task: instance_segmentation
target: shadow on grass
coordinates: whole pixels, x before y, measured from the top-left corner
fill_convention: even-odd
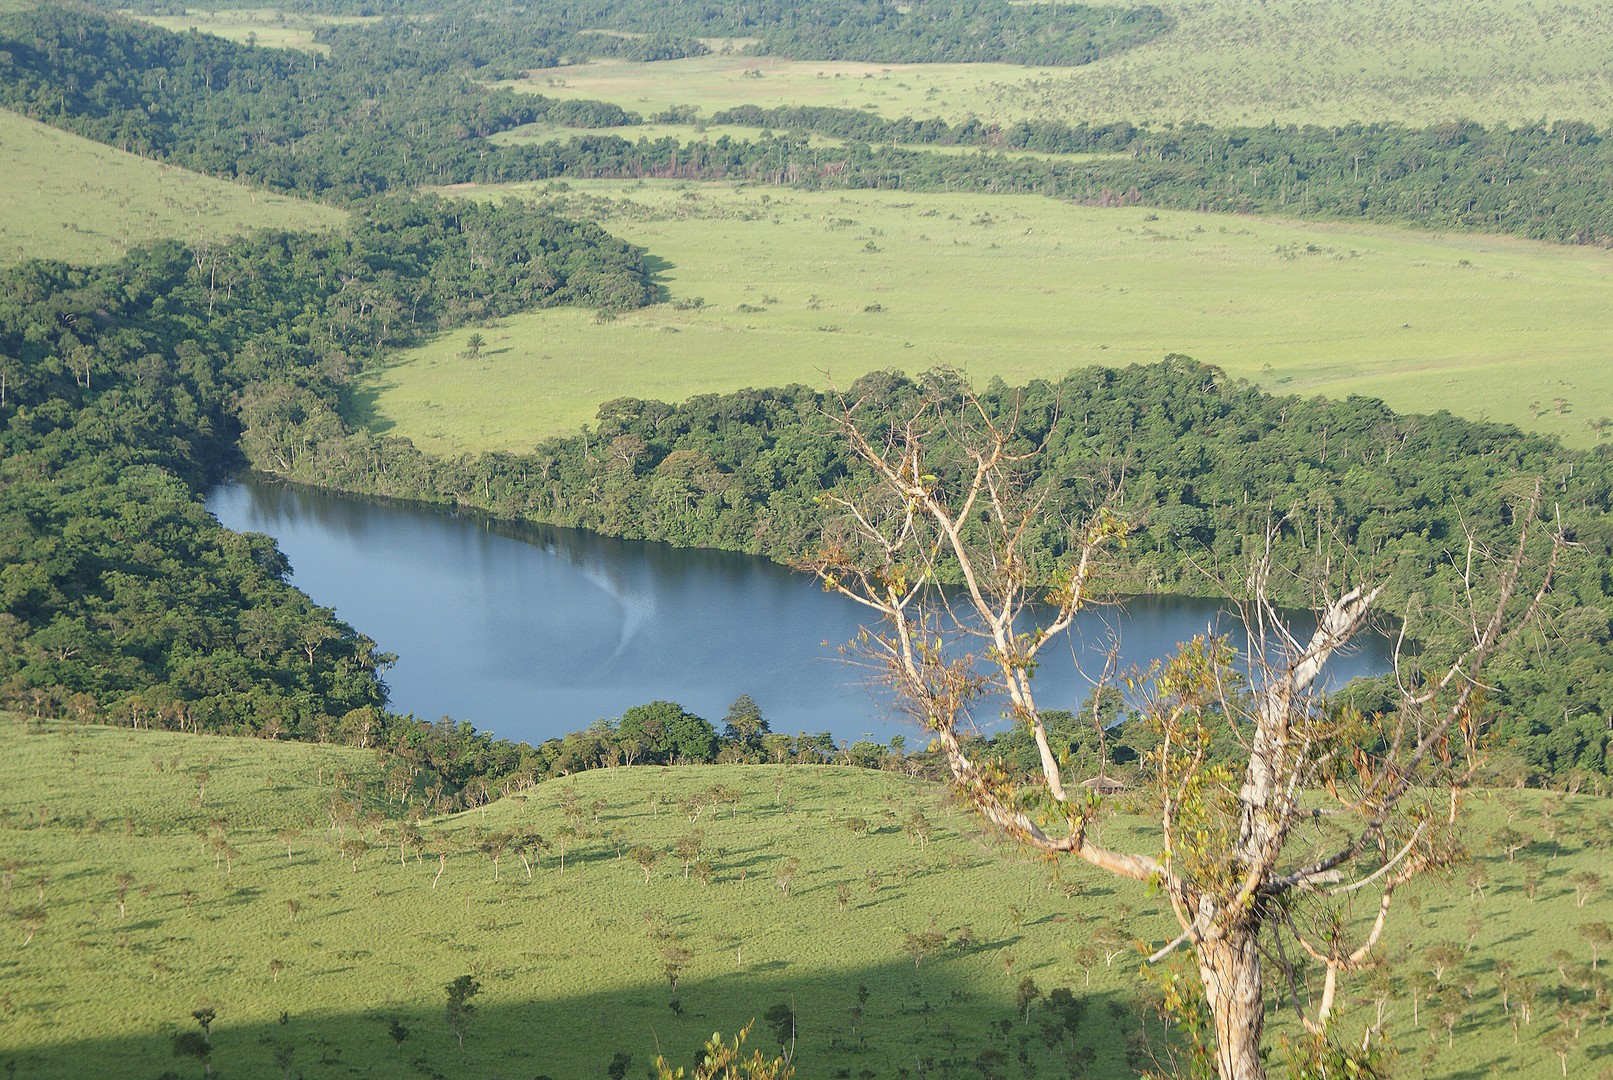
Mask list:
[[[381,413],[378,407],[380,395],[386,390],[396,386],[395,382],[371,378],[361,384],[349,386],[344,393],[339,412],[343,420],[350,428],[379,435],[388,433],[396,427],[395,422]]]
[[[649,276],[653,299],[652,303],[668,303],[672,298],[670,288],[664,279],[667,273],[676,268],[675,264],[657,255],[646,253],[642,259]]]
[[[205,976],[194,987],[197,1004],[213,1007],[211,1067],[219,1077],[329,1077],[355,1075],[455,1078],[605,1077],[612,1062],[630,1056],[626,1077],[645,1077],[659,1052],[675,1065],[692,1066],[701,1043],[716,1030],[728,1035],[755,1021],[748,1044],[770,1054],[780,1052],[778,1016],[794,1007],[797,1075],[804,1080],[843,1077],[1118,1077],[1136,1075],[1155,1022],[1144,1024],[1133,1001],[1112,992],[1088,993],[1077,984],[1061,1008],[1038,1000],[1027,1018],[1014,1004],[1008,981],[988,989],[967,978],[943,957],[823,973],[799,973],[789,960],[768,961],[702,980],[680,979],[675,999],[667,982],[585,992],[591,972],[522,957],[482,959],[483,970],[466,969],[481,983],[461,1049],[446,1019],[446,987],[404,988],[376,983],[371,1000],[341,1012],[304,1012],[293,1006],[268,1023],[237,1023],[230,1000],[210,995]],[[23,1048],[0,1022],[0,1074],[34,1078],[202,1076],[201,1060],[175,1056],[175,1035],[201,1030],[188,1013],[157,1029]],[[319,974],[287,971],[263,997],[296,1000],[296,979],[315,981]],[[47,1030],[51,1020],[37,1015],[28,1026]],[[646,969],[658,966],[647,944]]]

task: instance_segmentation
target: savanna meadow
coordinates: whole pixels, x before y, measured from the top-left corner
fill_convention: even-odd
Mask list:
[[[6,1077],[879,1078],[1612,1077],[1613,798],[1613,7],[1553,0],[1055,2],[831,0],[306,0],[284,7],[0,0],[0,1068]],[[479,576],[448,603],[415,603],[404,545],[347,527],[388,601],[358,626],[268,534],[225,528],[208,496],[235,480],[359,508],[384,504],[570,562],[566,600],[486,545],[422,549]],[[783,607],[738,605],[744,581],[781,578],[860,615],[860,631],[760,661],[700,656],[731,705],[686,707],[647,640],[712,651],[690,610],[759,641],[785,636]],[[517,687],[507,715],[423,714],[401,673],[431,649],[475,654],[455,677]],[[1221,616],[1146,659],[1092,644],[1090,616],[1212,600]],[[822,673],[788,684],[859,687],[822,731],[786,731],[756,663]],[[511,597],[598,652],[557,673],[503,614]],[[610,716],[581,705],[601,680],[646,689]]]

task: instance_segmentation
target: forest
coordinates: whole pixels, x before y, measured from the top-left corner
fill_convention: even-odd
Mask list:
[[[423,198],[380,202],[339,235],[265,233],[209,249],[165,243],[108,266],[84,269],[36,261],[0,274],[0,599],[0,682],[6,700],[32,714],[66,713],[132,725],[322,739],[384,726],[386,654],[286,583],[287,563],[267,539],[228,533],[201,506],[200,491],[245,463],[240,446],[273,445],[281,467],[295,468],[313,431],[272,432],[253,425],[275,408],[290,425],[326,415],[343,380],[378,351],[463,320],[546,304],[573,303],[608,310],[645,303],[650,289],[640,252],[589,226],[523,207],[500,208]]]

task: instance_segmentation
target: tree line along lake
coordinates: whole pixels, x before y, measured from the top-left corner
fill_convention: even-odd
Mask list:
[[[870,685],[874,673],[841,653],[866,620],[856,604],[823,591],[813,578],[756,556],[611,538],[579,530],[505,521],[246,478],[217,487],[206,505],[228,528],[270,534],[291,560],[294,584],[399,658],[386,675],[393,707],[431,721],[447,715],[503,737],[538,743],[654,700],[671,700],[717,723],[738,695],[753,696],[775,732],[831,732],[837,741],[919,734],[915,727],[891,712],[888,697]],[[1038,670],[1037,695],[1046,708],[1076,708],[1086,696],[1113,640],[1120,641],[1123,669],[1167,655],[1178,642],[1207,631],[1239,633],[1238,620],[1214,600],[1155,595],[1083,613],[1069,649],[1059,650]],[[1376,636],[1336,664],[1335,681],[1387,670],[1390,645]],[[1003,723],[993,714],[976,716],[983,730]]]

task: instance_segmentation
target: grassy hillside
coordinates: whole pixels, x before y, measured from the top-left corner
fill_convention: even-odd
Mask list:
[[[1266,219],[1071,206],[1036,197],[981,197],[872,192],[818,193],[671,183],[574,184],[560,204],[651,250],[670,301],[604,324],[573,310],[514,317],[484,332],[488,344],[476,362],[459,359],[467,335],[457,331],[403,356],[371,381],[365,418],[437,452],[518,448],[591,419],[600,401],[623,395],[681,400],[693,394],[796,382],[822,386],[824,371],[843,386],[870,368],[955,365],[981,381],[998,374],[1012,383],[1093,363],[1153,362],[1171,351],[1186,353],[1283,392],[1378,395],[1405,411],[1445,410],[1551,431],[1583,445],[1596,439],[1586,422],[1613,413],[1613,375],[1605,332],[1605,313],[1613,308],[1613,259],[1607,252],[1477,236],[1440,236],[1373,227],[1296,224]]]
[[[106,261],[119,257],[131,246],[170,236],[191,243],[217,240],[256,228],[322,229],[340,226],[346,215],[334,209],[239,186],[128,154],[0,109],[0,222],[0,265],[32,258],[50,258],[77,263]]]
[[[1143,1037],[1133,953],[1115,953],[1112,967],[1082,949],[1116,922],[1151,940],[1166,933],[1158,900],[1069,866],[1057,877],[980,838],[969,815],[946,807],[936,786],[899,777],[832,767],[637,768],[587,774],[424,827],[424,842],[399,854],[381,772],[365,751],[90,728],[12,724],[0,729],[0,865],[7,868],[0,960],[0,1060],[28,1078],[99,1076],[115,1061],[122,1075],[193,1074],[171,1051],[173,1033],[194,1029],[192,1010],[215,1008],[213,1064],[223,1076],[280,1076],[277,1059],[303,1075],[598,1076],[620,1051],[638,1076],[659,1046],[681,1060],[712,1028],[732,1029],[781,1002],[795,1005],[802,1076],[930,1076],[1027,1075],[1129,1076]],[[1407,1076],[1547,1075],[1559,1062],[1539,1044],[1588,1001],[1578,924],[1609,918],[1610,899],[1596,892],[1579,908],[1570,875],[1602,866],[1613,815],[1605,800],[1521,793],[1475,799],[1472,836],[1485,857],[1408,905],[1389,953],[1411,956],[1387,1005]],[[568,790],[579,808],[563,874],[556,848],[542,854],[530,877],[514,852],[494,863],[475,850],[480,833],[526,827],[557,841],[565,834]],[[1538,986],[1541,1000],[1515,1046],[1495,988],[1495,964],[1504,959]],[[1410,979],[1432,944],[1472,949],[1445,977],[1440,1005],[1419,997],[1419,1027],[1411,1024]],[[1068,986],[1085,1005],[1068,1034],[1044,1005],[1017,1021],[1012,990],[1028,974],[1043,991]],[[446,1028],[444,986],[464,973],[483,985],[462,1051]],[[1568,1053],[1573,1075],[1591,1075],[1613,1046],[1613,1030],[1583,1020]],[[344,855],[328,808],[337,791],[357,796],[372,821],[341,826],[370,848]],[[1507,823],[1533,838],[1514,863],[1487,851],[1484,838]],[[685,876],[672,845],[698,828],[710,874]],[[679,803],[718,784],[738,794],[691,823]],[[904,941],[933,930],[949,943],[916,966]],[[934,825],[928,846],[911,844],[900,823],[918,810]],[[1124,820],[1108,825],[1105,838],[1121,845],[1146,843]],[[625,850],[641,844],[660,855],[647,874]],[[681,969],[675,995],[664,973],[669,956]],[[388,1033],[393,1017],[408,1033],[399,1046]],[[787,896],[777,880],[799,859]],[[205,837],[224,836],[230,864]]]
[[[1544,117],[1585,119],[1603,125],[1613,118],[1613,89],[1604,42],[1613,37],[1613,9],[1566,0],[1430,0],[1377,0],[1368,4],[1320,4],[1306,0],[1161,0],[1177,26],[1154,41],[1076,69],[953,64],[904,65],[798,62],[772,57],[714,56],[655,64],[603,61],[534,74],[524,85],[544,94],[611,100],[649,114],[676,104],[693,104],[708,112],[738,104],[816,104],[871,109],[881,114],[1009,120],[1026,116],[1067,121],[1200,122],[1215,124],[1338,123],[1356,120],[1422,124],[1457,119],[1522,124]]]
[[[238,42],[270,47],[329,53],[328,46],[314,43],[314,33],[320,26],[354,24],[375,21],[375,17],[329,15],[306,11],[287,11],[272,7],[256,8],[245,7],[220,9],[187,9],[185,15],[154,15],[125,11],[130,17],[176,32],[184,32],[192,29]]]

